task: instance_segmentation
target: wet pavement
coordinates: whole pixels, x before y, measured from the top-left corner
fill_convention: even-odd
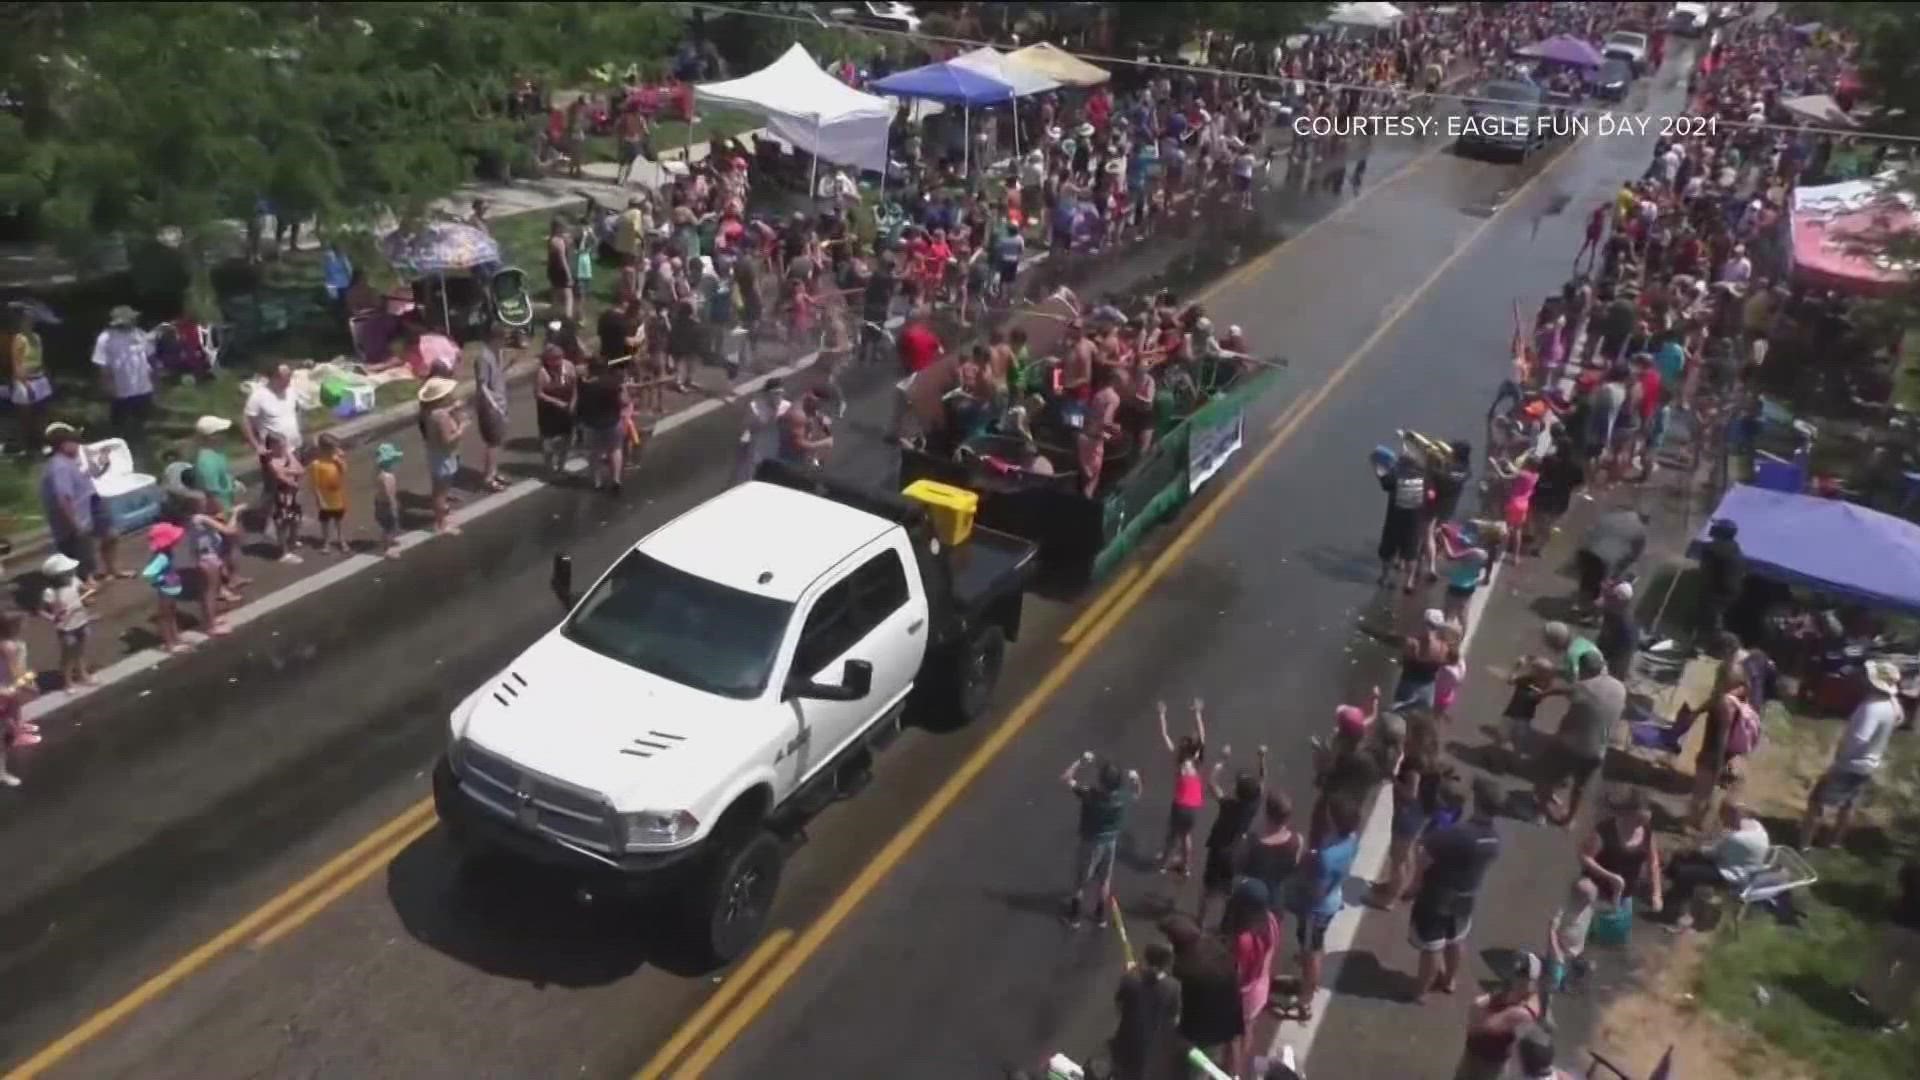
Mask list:
[[[1058,770],[1090,747],[1138,764],[1150,782],[1118,889],[1128,904],[1153,911],[1171,886],[1138,868],[1155,843],[1165,780],[1149,703],[1205,695],[1220,745],[1266,743],[1296,800],[1306,793],[1306,741],[1333,707],[1380,678],[1375,656],[1350,651],[1349,628],[1370,607],[1379,497],[1362,462],[1397,427],[1470,434],[1505,366],[1511,302],[1529,308],[1564,277],[1587,207],[1645,166],[1645,142],[1597,139],[1520,167],[1464,160],[1435,145],[1377,146],[1361,195],[1286,195],[1267,219],[1291,239],[1266,257],[1222,240],[1214,254],[1235,264],[1206,300],[1216,324],[1242,323],[1260,352],[1288,356],[1292,373],[1250,416],[1243,469],[1297,401],[1304,417],[1202,534],[1185,541],[1168,574],[1068,678],[1050,677],[1072,607],[1035,600],[1003,681],[1002,709],[1044,681],[1055,686],[1043,709],[733,1044],[714,1074],[982,1076],[1065,1049],[1083,1053],[1108,1023],[1117,947],[1089,931],[1073,937],[1053,917],[1073,824]],[[46,755],[0,817],[0,1060],[21,1061],[422,798],[450,706],[553,622],[547,559],[563,548],[596,571],[645,532],[724,486],[737,427],[730,411],[663,438],[621,502],[566,488],[538,488],[444,540],[257,620],[246,633],[100,696],[63,753]],[[427,832],[377,874],[260,949],[248,935],[66,1057],[54,1076],[629,1075],[663,1044],[716,986],[677,958],[648,911],[604,901],[582,907],[570,891],[536,876],[463,874],[438,832]],[[900,739],[859,798],[826,810],[788,866],[774,925],[804,929],[997,724],[1000,713],[962,732]],[[850,375],[854,403],[835,467],[877,482],[890,468],[876,437],[891,403],[880,371]],[[1205,275],[1210,265],[1153,266],[1157,244],[1101,277]]]

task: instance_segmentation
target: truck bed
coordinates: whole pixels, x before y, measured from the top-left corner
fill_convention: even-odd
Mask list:
[[[976,613],[1007,594],[1023,591],[1033,571],[1038,548],[1031,542],[992,529],[976,526],[966,543],[947,549],[946,556],[951,571],[952,591],[955,602],[963,612]]]

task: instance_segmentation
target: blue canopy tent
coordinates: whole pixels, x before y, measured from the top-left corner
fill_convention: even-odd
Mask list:
[[[1879,608],[1920,616],[1920,525],[1846,501],[1737,485],[1724,496],[1713,518],[1730,520],[1738,526],[1738,541],[1751,572],[1782,583],[1814,589]],[[1706,541],[1705,531],[1695,541],[1696,549]]]
[[[970,113],[972,108],[1013,102],[1017,92],[1009,83],[971,67],[950,61],[922,66],[895,73],[870,85],[869,91],[906,99],[930,100],[963,107],[963,170],[970,175]]]

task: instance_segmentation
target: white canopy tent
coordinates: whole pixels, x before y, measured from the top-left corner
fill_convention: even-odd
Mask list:
[[[1394,5],[1380,0],[1362,0],[1358,2],[1343,3],[1336,5],[1326,20],[1335,25],[1382,29],[1393,27],[1404,18],[1404,13]]]
[[[696,101],[763,115],[774,135],[823,160],[884,174],[888,153],[888,130],[895,106],[886,99],[857,91],[824,72],[805,49],[797,43],[768,67],[739,78],[695,87]]]

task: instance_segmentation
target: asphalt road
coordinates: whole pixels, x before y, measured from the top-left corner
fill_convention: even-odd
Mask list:
[[[681,962],[648,911],[606,901],[584,904],[561,884],[531,876],[474,878],[429,831],[369,881],[306,913],[271,945],[206,948],[241,916],[419,800],[451,705],[544,629],[557,614],[546,592],[547,558],[565,548],[584,569],[603,566],[647,529],[720,489],[731,461],[733,424],[720,416],[664,439],[624,504],[568,490],[540,490],[397,565],[276,613],[230,643],[227,680],[150,684],[145,696],[88,719],[100,727],[37,773],[31,799],[14,800],[0,827],[0,1061],[18,1063],[183,956],[206,955],[190,976],[76,1044],[51,1076],[625,1076],[644,1064],[718,984]],[[1250,416],[1243,469],[1295,401],[1312,407],[1214,523],[1068,679],[1050,678],[1073,607],[1036,600],[1003,682],[1003,706],[1043,684],[1056,688],[1036,717],[732,1044],[716,1075],[874,1076],[906,1066],[914,1076],[978,1077],[1082,1040],[1107,1023],[1106,989],[1119,958],[1109,938],[1067,935],[1052,915],[1071,841],[1070,805],[1054,781],[1064,763],[1090,747],[1136,761],[1150,779],[1133,853],[1151,854],[1165,785],[1149,703],[1205,695],[1221,743],[1270,744],[1283,779],[1304,793],[1306,740],[1335,704],[1374,679],[1371,656],[1349,652],[1348,629],[1373,600],[1371,551],[1381,507],[1362,460],[1397,427],[1470,433],[1504,364],[1510,301],[1530,304],[1561,280],[1586,208],[1646,162],[1644,139],[1583,143],[1558,162],[1491,165],[1412,145],[1377,148],[1362,195],[1281,198],[1267,221],[1296,238],[1230,273],[1207,302],[1217,324],[1241,323],[1261,349],[1293,360],[1288,384]],[[806,928],[1002,720],[998,714],[963,732],[902,738],[859,798],[825,811],[789,864],[774,925]],[[875,372],[858,391],[843,469],[878,481],[888,468],[870,439],[888,405]],[[1119,877],[1127,901],[1150,909],[1167,885],[1129,867]],[[1543,166],[1549,170],[1498,217],[1489,212]],[[1151,275],[1149,252],[1114,273]]]

